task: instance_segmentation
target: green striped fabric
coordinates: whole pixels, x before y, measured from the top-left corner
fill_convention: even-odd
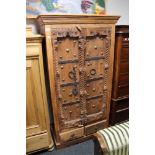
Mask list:
[[[107,146],[108,151],[107,155],[129,155],[129,122],[127,122],[117,125],[109,127],[110,128],[103,129],[97,132],[99,134],[103,137],[105,142]]]

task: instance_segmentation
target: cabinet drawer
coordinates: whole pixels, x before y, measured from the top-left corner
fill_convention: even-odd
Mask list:
[[[83,135],[84,137],[84,127],[80,128],[79,128],[71,130],[61,133],[60,134],[60,138],[62,142],[68,141],[71,140],[82,137]]]
[[[113,125],[122,121],[124,121],[128,119],[129,117],[128,115],[129,111],[128,113],[129,109],[128,111],[129,107],[129,98],[124,98],[126,99],[118,100],[113,100],[113,98],[111,103],[110,118],[110,125]]]
[[[129,62],[125,62],[127,61],[123,62],[120,62],[120,73],[129,73]]]
[[[129,108],[129,98],[125,99],[123,99],[119,101],[116,102],[116,111],[119,110],[120,110],[124,109]]]
[[[118,81],[118,85],[122,86],[123,85],[128,85],[129,83],[129,74],[128,73],[126,74],[120,74],[119,77]]]
[[[121,122],[129,119],[129,109],[127,109],[120,111],[116,111],[116,120],[114,121],[118,122]]]
[[[105,120],[103,121],[99,121],[101,122],[94,123],[90,125],[85,126],[85,135],[88,135],[96,132],[101,129],[105,128],[107,124],[107,121]]]
[[[121,56],[121,60],[125,60],[124,59],[128,61],[129,59],[129,47],[122,47]]]
[[[129,94],[129,86],[127,85],[123,85],[125,86],[119,86],[118,89],[118,97],[120,97],[125,96]]]

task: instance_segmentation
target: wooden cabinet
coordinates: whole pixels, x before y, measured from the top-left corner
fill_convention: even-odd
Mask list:
[[[121,26],[116,26],[115,46],[114,68],[113,84],[111,105],[110,118],[110,124],[113,125],[115,124],[129,119],[129,27],[124,25],[125,26],[123,26],[119,25]]]
[[[114,39],[115,29],[115,24],[119,17],[113,16],[69,15],[40,15],[38,18],[38,22],[40,26],[40,32],[45,35],[46,52],[47,68],[49,79],[52,109],[54,116],[54,127],[56,142],[58,145],[85,137],[108,125],[110,103],[111,97],[112,76],[113,70]]]
[[[44,74],[42,56],[42,45],[41,47],[42,40],[42,36],[40,35],[36,35],[32,34],[31,29],[32,28],[27,28],[26,39],[26,152],[28,153],[36,151],[42,149],[48,148],[52,146],[51,136],[50,135],[49,124],[47,108],[47,102],[45,89]]]

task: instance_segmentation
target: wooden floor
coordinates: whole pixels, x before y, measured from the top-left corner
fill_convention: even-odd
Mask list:
[[[56,150],[55,148],[54,150],[50,152],[46,151],[43,151],[38,153],[32,154],[35,155],[94,155],[94,144],[93,140],[89,140],[84,142],[68,147],[63,149]]]

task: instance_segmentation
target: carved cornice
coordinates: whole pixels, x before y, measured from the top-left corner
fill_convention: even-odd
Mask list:
[[[47,25],[64,24],[115,24],[118,20],[121,17],[119,16],[102,15],[55,15],[57,14],[49,15],[50,14],[46,15],[42,14],[37,17],[37,20],[40,26],[43,25]]]

